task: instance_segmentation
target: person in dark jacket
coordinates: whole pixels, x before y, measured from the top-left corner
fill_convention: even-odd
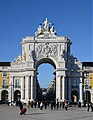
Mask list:
[[[19,101],[19,107],[20,111],[19,114],[21,115],[26,113],[27,109],[23,107],[23,105],[21,101]]]

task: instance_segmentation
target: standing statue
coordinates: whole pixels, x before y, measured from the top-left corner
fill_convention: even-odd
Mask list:
[[[44,22],[44,28],[45,30],[49,30],[50,28],[50,24],[52,23],[49,23],[47,17],[46,20]]]
[[[52,24],[52,26],[50,30],[50,32],[56,35],[56,31],[54,27],[54,24]]]
[[[43,30],[42,25],[41,23],[38,28],[37,32],[35,32],[36,37],[37,36],[41,34],[42,34]]]

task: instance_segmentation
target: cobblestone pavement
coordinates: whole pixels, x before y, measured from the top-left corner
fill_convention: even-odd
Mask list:
[[[91,112],[87,112],[87,108],[83,108],[82,106],[82,108],[74,107],[69,107],[67,111],[66,111],[62,109],[54,110],[50,110],[50,108],[49,108],[46,110],[40,110],[37,108],[28,108],[25,106],[27,108],[27,112],[26,115],[19,115],[19,108],[15,106],[12,106],[0,105],[0,120],[93,120],[93,112],[89,111]]]

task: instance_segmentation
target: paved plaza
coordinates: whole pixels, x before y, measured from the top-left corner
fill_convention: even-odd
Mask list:
[[[68,111],[62,110],[64,109],[52,110],[49,108],[46,110],[40,110],[37,108],[28,108],[25,106],[27,108],[27,112],[26,115],[19,115],[19,108],[15,106],[12,106],[0,105],[0,120],[93,120],[93,112],[89,111],[91,112],[87,112],[87,108],[81,107],[83,108],[74,107],[70,107],[69,106]]]

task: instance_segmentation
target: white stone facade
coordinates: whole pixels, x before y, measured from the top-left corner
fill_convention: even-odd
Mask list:
[[[21,81],[21,88],[19,88],[19,90],[21,93],[21,101],[26,102],[29,100],[37,99],[36,98],[37,94],[36,90],[37,84],[36,86],[37,74],[38,66],[43,63],[47,63],[52,64],[55,70],[56,86],[56,99],[62,100],[67,99],[70,101],[75,98],[72,97],[75,95],[76,95],[76,101],[80,100],[82,103],[82,63],[77,60],[76,58],[71,55],[70,50],[71,43],[70,39],[64,36],[57,36],[56,31],[53,24],[49,23],[47,17],[46,20],[45,19],[44,23],[40,24],[37,31],[36,30],[35,36],[31,37],[31,36],[24,38],[23,39],[21,43],[22,45],[22,56],[20,55],[13,61],[11,63],[11,67],[9,67],[10,74],[11,78],[11,84],[13,84],[13,79],[12,79],[14,76],[14,79],[19,78]],[[9,92],[10,95],[9,100],[11,100],[11,92]]]

